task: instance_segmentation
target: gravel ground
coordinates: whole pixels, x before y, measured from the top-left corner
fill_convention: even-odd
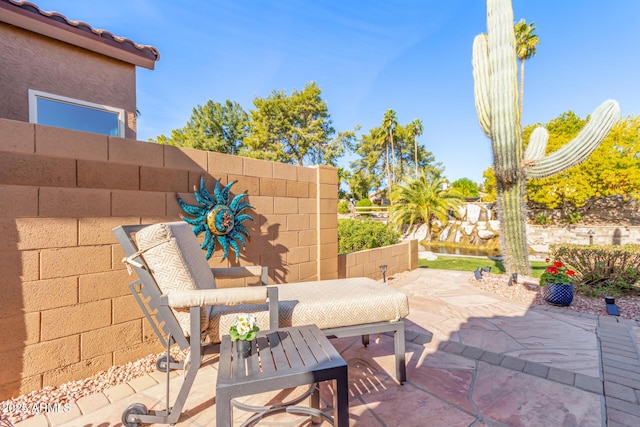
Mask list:
[[[69,382],[57,387],[47,387],[0,403],[0,427],[11,426],[8,422],[14,424],[37,414],[37,412],[10,410],[14,408],[28,408],[43,402],[63,404],[76,401],[85,396],[103,391],[109,387],[132,380],[155,370],[155,363],[158,355],[151,354],[146,357],[135,362],[131,362],[125,365],[115,366],[106,371],[99,372],[91,378]],[[542,299],[540,294],[537,279],[521,278],[518,283],[507,287],[508,276],[504,275],[489,274],[485,274],[482,280],[469,279],[470,283],[486,291],[498,294],[508,299],[521,301],[538,305],[550,305]],[[603,299],[592,299],[575,294],[572,304],[565,308],[570,311],[600,315],[607,315]],[[616,303],[620,310],[621,318],[632,320],[640,322],[640,298],[616,298]],[[184,355],[176,351],[173,355],[177,360],[182,360]]]
[[[553,306],[542,299],[542,297],[539,291],[538,279],[528,278],[519,278],[518,283],[511,286],[507,286],[508,280],[508,276],[503,274],[502,275],[490,274],[485,273],[482,280],[469,279],[470,283],[482,289],[502,296],[509,299],[521,301],[537,305],[549,306]],[[590,298],[576,294],[570,306],[564,308],[569,311],[580,313],[587,313],[599,315],[607,315],[605,302],[603,298]],[[614,300],[619,309],[621,318],[640,322],[640,298],[636,297],[619,297]]]

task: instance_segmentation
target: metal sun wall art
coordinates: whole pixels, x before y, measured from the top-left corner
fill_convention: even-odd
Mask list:
[[[191,218],[180,215],[183,220],[193,226],[193,230],[197,237],[205,231],[205,237],[201,249],[207,248],[206,256],[209,260],[214,250],[217,241],[223,251],[222,261],[227,258],[229,247],[234,249],[237,259],[240,255],[239,241],[243,249],[246,247],[245,237],[250,237],[246,227],[240,223],[246,220],[255,220],[250,215],[241,213],[245,209],[254,207],[246,203],[241,203],[246,193],[238,194],[229,204],[229,193],[231,188],[237,181],[232,181],[222,188],[219,181],[216,182],[213,196],[206,190],[204,177],[201,176],[199,192],[194,184],[194,195],[198,205],[190,205],[186,203],[176,194],[177,202],[185,212],[196,218]]]

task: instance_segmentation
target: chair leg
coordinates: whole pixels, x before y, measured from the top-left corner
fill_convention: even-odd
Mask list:
[[[363,346],[366,347],[368,346],[370,341],[369,340],[369,334],[366,334],[361,336]]]
[[[402,385],[406,380],[406,372],[405,339],[405,335],[404,324],[401,320],[397,325],[397,328],[394,333],[394,343],[396,355],[396,380]]]

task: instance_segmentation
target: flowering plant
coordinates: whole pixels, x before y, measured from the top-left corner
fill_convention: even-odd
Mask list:
[[[256,324],[256,320],[255,316],[251,314],[247,314],[243,313],[238,315],[236,322],[232,325],[229,332],[231,340],[234,341],[238,340],[251,341],[255,338],[258,331],[260,330]]]
[[[567,267],[562,262],[558,261],[554,261],[552,265],[548,266],[541,276],[540,279],[540,286],[545,286],[545,285],[554,283],[557,284],[573,284],[575,277],[575,272]],[[546,262],[550,262],[550,258],[546,258]]]

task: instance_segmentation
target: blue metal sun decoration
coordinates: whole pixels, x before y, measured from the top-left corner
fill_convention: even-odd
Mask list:
[[[183,220],[193,226],[193,230],[197,237],[205,231],[205,237],[201,249],[207,248],[206,256],[208,260],[214,251],[216,242],[223,248],[223,261],[227,258],[229,246],[234,249],[237,258],[241,255],[237,241],[241,242],[242,248],[246,248],[245,237],[250,238],[249,234],[245,226],[240,223],[246,220],[254,220],[250,215],[241,213],[245,209],[253,207],[245,203],[241,203],[242,199],[246,196],[246,192],[238,195],[229,203],[229,193],[231,188],[237,181],[232,181],[222,188],[219,181],[215,182],[214,197],[206,190],[204,177],[201,176],[199,192],[194,184],[194,195],[199,205],[190,205],[186,203],[176,194],[177,201],[184,211],[195,218],[190,218],[180,215]]]

